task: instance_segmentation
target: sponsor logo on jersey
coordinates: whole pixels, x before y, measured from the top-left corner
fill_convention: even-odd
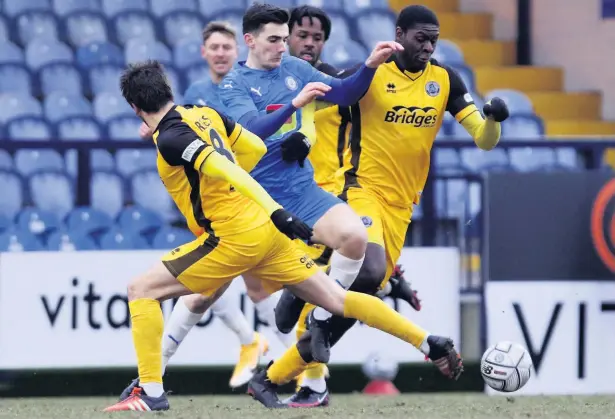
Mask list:
[[[426,92],[429,96],[434,97],[438,96],[438,95],[440,91],[440,87],[438,83],[434,81],[431,81],[426,84],[425,88]]]
[[[408,107],[402,106],[394,106],[391,110],[387,111],[384,118],[384,122],[399,124],[411,125],[418,128],[430,128],[436,125],[438,118],[436,108],[428,106],[423,108],[415,106]]]

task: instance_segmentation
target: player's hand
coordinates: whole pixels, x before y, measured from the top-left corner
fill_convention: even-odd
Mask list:
[[[300,167],[304,167],[304,163],[311,149],[311,144],[307,137],[302,132],[294,132],[283,141],[281,146],[282,156],[283,160],[287,162],[298,162]]]
[[[142,139],[146,139],[152,137],[153,133],[153,131],[148,125],[143,122],[140,126],[139,129],[139,135]]]
[[[497,122],[502,122],[509,117],[509,111],[506,104],[500,97],[495,97],[485,104],[483,108],[483,112],[486,117],[491,119]]]
[[[283,233],[291,239],[295,239],[298,238],[307,241],[311,239],[313,233],[311,228],[301,220],[291,213],[282,208],[275,210],[271,215],[271,220],[279,231]]]
[[[292,105],[298,109],[303,107],[310,103],[318,97],[324,96],[327,92],[331,90],[331,87],[321,82],[311,82],[306,84],[299,94],[292,100]]]
[[[395,41],[388,41],[386,42],[381,42],[377,43],[370,55],[365,62],[365,65],[370,68],[376,68],[380,65],[384,63],[394,52],[399,51],[403,51],[403,46]]]

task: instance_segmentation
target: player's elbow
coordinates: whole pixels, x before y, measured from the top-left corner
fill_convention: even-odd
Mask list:
[[[475,139],[475,143],[479,149],[486,151],[489,151],[495,148],[497,145],[499,141],[499,136],[494,136],[490,138],[489,137],[485,138],[483,137],[477,138]]]
[[[257,136],[258,140],[259,141],[255,141],[254,148],[254,153],[258,158],[259,161],[267,152],[267,147],[265,143],[259,138]]]

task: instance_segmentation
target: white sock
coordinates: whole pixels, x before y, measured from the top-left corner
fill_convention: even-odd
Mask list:
[[[169,360],[175,353],[183,340],[189,332],[202,318],[204,313],[194,313],[189,310],[184,302],[184,297],[180,297],[173,309],[171,315],[166,323],[163,336],[162,345],[162,358],[163,368],[162,373],[164,374]]]
[[[255,338],[254,330],[249,324],[238,304],[232,298],[232,294],[225,292],[211,307],[212,312],[225,323],[224,324],[236,334],[240,341],[241,345],[247,345],[253,343]]]
[[[139,386],[145,391],[146,395],[150,396],[151,397],[159,397],[163,395],[164,391],[163,384],[161,383],[140,383]]]
[[[424,355],[428,356],[430,352],[430,348],[427,340],[427,338],[431,335],[427,334],[425,339],[421,344],[419,349]]]
[[[331,258],[331,268],[328,276],[335,281],[346,290],[351,286],[356,278],[363,263],[364,257],[358,260],[351,259],[342,255],[338,252],[334,251]],[[327,320],[333,315],[320,307],[317,307],[314,311],[314,317],[318,320]]]
[[[268,323],[269,326],[274,332],[280,341],[287,347],[289,347],[295,343],[295,337],[293,332],[286,334],[279,331],[276,326],[275,317],[275,308],[279,299],[272,295],[254,304],[260,319]]]
[[[376,295],[377,296],[380,298],[382,298],[390,294],[390,293],[392,289],[392,285],[388,281],[385,285],[385,287],[377,292]]]
[[[325,379],[324,377],[316,378],[306,378],[308,377],[302,379],[301,386],[304,387],[308,387],[314,391],[320,393],[324,392],[327,388]]]

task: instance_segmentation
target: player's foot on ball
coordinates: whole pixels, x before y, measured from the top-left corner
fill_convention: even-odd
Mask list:
[[[130,385],[123,390],[120,396],[120,401],[122,401],[128,398],[131,394],[134,388],[135,389],[139,384],[139,378],[137,378],[132,381]]]
[[[395,267],[389,281],[392,287],[389,296],[395,298],[401,299],[405,301],[417,311],[421,311],[421,300],[417,297],[417,292],[411,288],[410,282],[405,279],[404,275],[404,271],[399,263]]]
[[[312,310],[306,318],[306,327],[311,333],[310,347],[314,363],[315,362],[324,363],[328,363],[330,358],[330,319],[324,320],[318,320],[314,318],[314,310]]]
[[[269,348],[267,340],[260,334],[255,332],[255,338],[253,343],[241,346],[239,361],[236,365],[231,378],[229,382],[229,386],[234,389],[247,383],[253,376],[256,370],[261,357],[267,353]]]
[[[285,334],[290,333],[297,323],[303,309],[305,302],[288,290],[284,289],[275,309],[275,313],[276,325],[279,331]]]
[[[270,381],[267,377],[267,369],[271,366],[273,362],[270,362],[267,368],[256,373],[249,382],[247,392],[254,399],[261,403],[265,407],[273,409],[278,408],[287,408],[290,407],[281,402],[278,396],[277,391],[278,386]]]
[[[438,367],[442,374],[451,379],[457,380],[463,371],[463,363],[462,359],[455,349],[452,339],[438,336],[430,336],[426,339],[429,346],[429,355],[426,357],[431,360]]]
[[[285,404],[292,408],[301,408],[324,407],[329,405],[329,393],[327,388],[324,392],[317,392],[308,387],[300,387],[296,393],[284,401]]]
[[[104,409],[104,412],[131,411],[139,411],[143,412],[148,411],[162,411],[169,410],[169,403],[165,393],[158,397],[153,397],[146,395],[142,388],[137,386],[132,391],[126,399]]]

